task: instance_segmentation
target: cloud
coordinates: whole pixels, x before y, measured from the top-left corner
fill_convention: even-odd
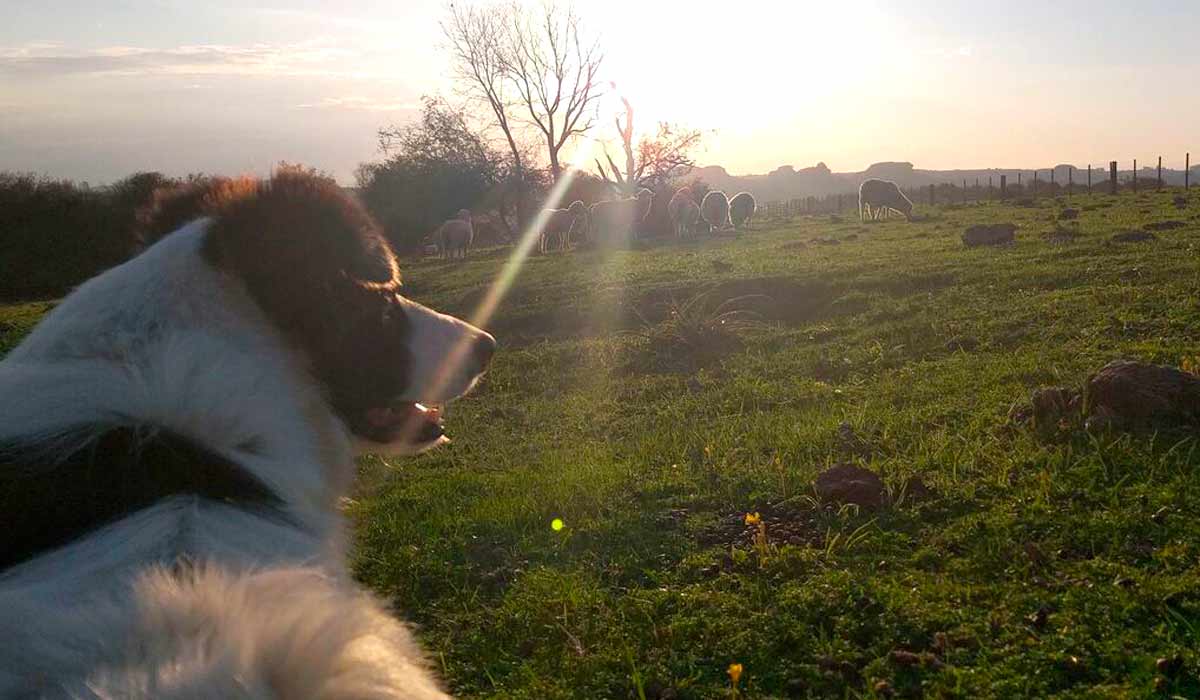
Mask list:
[[[41,78],[77,75],[160,76],[181,76],[196,77],[229,76],[372,78],[386,78],[364,67],[379,65],[378,57],[344,44],[325,40],[312,40],[294,43],[235,45],[205,44],[159,49],[130,46],[112,46],[89,50],[71,49],[54,42],[37,42],[14,47],[0,47],[0,75],[22,76]]]
[[[410,101],[385,100],[376,98],[361,96],[346,96],[344,97],[326,97],[315,103],[298,104],[293,107],[297,109],[333,109],[353,111],[383,112],[404,111],[412,111],[420,108],[420,104]]]
[[[955,47],[941,47],[926,49],[925,54],[941,58],[967,58],[973,56],[975,51],[973,45],[962,45]]]

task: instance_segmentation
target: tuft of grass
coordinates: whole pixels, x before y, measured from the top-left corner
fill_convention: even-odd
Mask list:
[[[762,315],[752,308],[769,299],[763,295],[743,295],[717,301],[710,289],[695,294],[680,303],[672,297],[663,304],[660,313],[661,320],[654,322],[635,309],[642,326],[628,333],[644,342],[647,351],[654,358],[669,364],[699,366],[741,348],[745,333],[765,326]]]

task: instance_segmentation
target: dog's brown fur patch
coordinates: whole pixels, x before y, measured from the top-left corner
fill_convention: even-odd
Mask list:
[[[370,429],[365,420],[366,409],[386,405],[404,390],[409,375],[408,321],[399,300],[400,279],[396,259],[376,224],[360,205],[340,189],[333,180],[300,168],[281,169],[270,180],[213,178],[158,198],[153,214],[147,218],[148,237],[161,236],[200,216],[212,217],[203,252],[210,263],[241,278],[253,298],[283,333],[307,352],[315,378],[327,389],[333,407],[357,434],[366,434]]]

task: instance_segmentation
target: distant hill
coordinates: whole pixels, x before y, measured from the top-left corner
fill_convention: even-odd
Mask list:
[[[876,178],[894,181],[905,189],[936,184],[974,185],[977,178],[981,186],[987,186],[989,176],[998,188],[1001,175],[1005,175],[1010,183],[1017,183],[1019,174],[1023,183],[1033,178],[1034,169],[923,170],[908,162],[882,162],[873,164],[864,171],[837,173],[830,170],[824,162],[811,167],[799,169],[786,165],[763,175],[731,175],[722,166],[709,166],[694,168],[687,179],[699,178],[713,188],[723,190],[730,194],[740,191],[749,191],[760,201],[781,201],[795,198],[857,192],[859,184],[865,179]],[[1066,184],[1072,167],[1076,184],[1086,184],[1086,168],[1060,163],[1053,167],[1055,183]],[[1164,183],[1183,185],[1185,171],[1163,169]],[[1155,181],[1156,168],[1139,168],[1138,180]],[[1107,181],[1108,171],[1093,166],[1093,184]],[[1040,181],[1050,181],[1051,167],[1036,170]],[[1200,185],[1200,165],[1191,168],[1191,183]],[[1131,178],[1133,171],[1126,169],[1117,173],[1122,182]]]

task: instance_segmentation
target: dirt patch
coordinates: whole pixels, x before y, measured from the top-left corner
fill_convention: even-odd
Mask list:
[[[1153,233],[1146,231],[1129,230],[1114,234],[1111,238],[1112,242],[1120,243],[1147,242],[1156,240],[1157,238]]]
[[[854,504],[869,510],[875,510],[883,506],[886,499],[884,484],[878,475],[867,469],[850,464],[841,464],[822,472],[817,478],[814,484],[815,491],[822,502],[841,504]]]
[[[981,224],[968,227],[962,235],[962,241],[966,247],[1006,245],[1015,242],[1015,232],[1017,228],[1016,224],[1010,223],[999,223],[997,224]]]
[[[1187,226],[1185,222],[1177,220],[1168,220],[1164,221],[1149,223],[1143,226],[1143,230],[1157,232],[1162,231],[1166,231],[1178,229]]]
[[[768,542],[778,545],[789,544],[794,546],[819,547],[825,543],[825,535],[818,522],[819,512],[808,507],[792,503],[758,506],[754,511],[764,526]],[[695,538],[702,546],[720,545],[724,550],[733,547],[753,547],[758,531],[758,523],[747,523],[746,513],[741,511],[722,516],[715,524],[699,533]],[[718,566],[722,568],[731,568],[732,561],[722,560]]]
[[[1099,427],[1133,428],[1195,426],[1200,424],[1200,378],[1176,368],[1129,361],[1113,361],[1086,380],[1085,403],[1089,422]]]

